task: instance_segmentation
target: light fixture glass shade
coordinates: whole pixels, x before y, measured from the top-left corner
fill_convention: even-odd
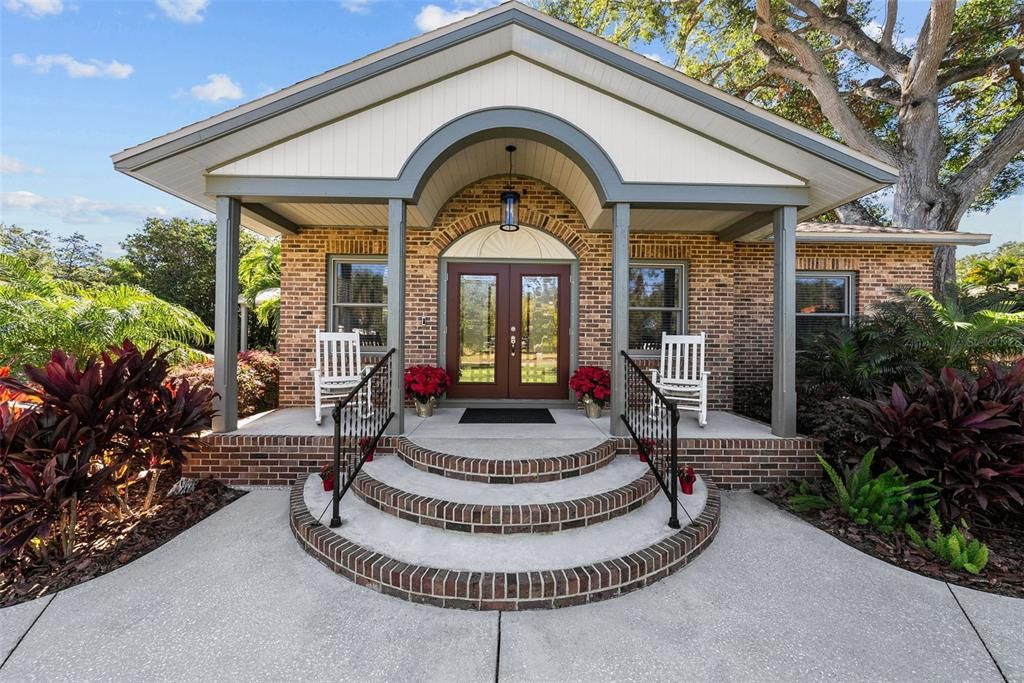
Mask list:
[[[501,199],[502,221],[499,229],[506,232],[514,232],[519,230],[518,210],[520,197],[519,192],[508,190],[501,193]]]

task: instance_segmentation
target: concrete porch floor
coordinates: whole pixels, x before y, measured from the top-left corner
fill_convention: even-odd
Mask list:
[[[435,410],[432,418],[419,418],[413,409],[405,409],[405,436],[427,448],[434,439],[454,440],[469,439],[521,440],[525,438],[552,440],[570,440],[578,444],[588,441],[592,446],[610,437],[611,418],[606,409],[601,418],[593,420],[587,418],[582,409],[562,408],[550,408],[556,424],[458,424],[465,407],[447,407],[442,405]],[[237,433],[248,435],[327,436],[333,433],[333,424],[327,410],[321,425],[315,423],[311,407],[276,409],[240,420]],[[726,411],[709,411],[708,424],[703,428],[699,427],[694,413],[683,413],[678,424],[678,438],[741,439],[775,439],[770,426]]]

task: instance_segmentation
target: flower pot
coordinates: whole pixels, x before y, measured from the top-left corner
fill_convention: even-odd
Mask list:
[[[589,419],[597,419],[601,417],[602,411],[602,406],[592,400],[584,400],[584,407],[586,415]]]
[[[333,476],[329,478],[322,480],[323,486],[323,490],[326,492],[333,492],[334,480]]]
[[[415,407],[417,416],[422,417],[431,417],[433,414],[433,410],[437,402],[436,398],[431,397],[428,401],[422,402],[418,400],[414,400]]]
[[[643,463],[647,463],[648,459],[644,450],[642,449],[638,449],[638,451],[639,461]]]
[[[687,495],[693,495],[693,490],[694,482],[690,481],[680,478],[680,490],[682,494]]]

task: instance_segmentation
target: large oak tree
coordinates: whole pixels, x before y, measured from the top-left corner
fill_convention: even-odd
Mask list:
[[[901,25],[899,0],[874,5],[857,0],[541,0],[545,11],[629,47],[659,41],[675,54],[675,68],[896,166],[901,175],[894,189],[891,223],[899,226],[954,231],[968,209],[985,210],[1017,190],[1024,181],[1024,75],[1021,65],[1024,43],[1024,0],[933,0],[916,36]],[[877,222],[884,211],[868,200],[836,209],[843,222]],[[934,284],[938,291],[954,281],[955,252],[951,246],[936,251]]]

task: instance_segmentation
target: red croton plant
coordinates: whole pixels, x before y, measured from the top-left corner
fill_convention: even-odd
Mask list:
[[[90,358],[79,367],[74,356],[56,349],[44,368],[25,366],[26,384],[7,376],[0,378],[0,390],[7,398],[0,407],[0,567],[10,562],[62,561],[74,554],[76,529],[93,520],[80,518],[80,512],[113,515],[132,514],[125,501],[126,488],[146,480],[150,485],[142,511],[148,510],[160,471],[184,461],[199,444],[198,435],[212,424],[211,390],[190,385],[187,380],[169,381],[166,355],[153,348],[143,353],[127,341],[96,358]],[[20,403],[37,403],[34,407],[17,409],[10,396]]]
[[[570,389],[575,392],[577,399],[584,400],[588,399],[603,407],[611,397],[610,372],[598,366],[580,366],[573,374],[569,382]]]
[[[450,376],[443,368],[427,365],[415,365],[405,369],[404,381],[405,395],[425,404],[432,398],[440,398],[450,386],[451,382]]]

